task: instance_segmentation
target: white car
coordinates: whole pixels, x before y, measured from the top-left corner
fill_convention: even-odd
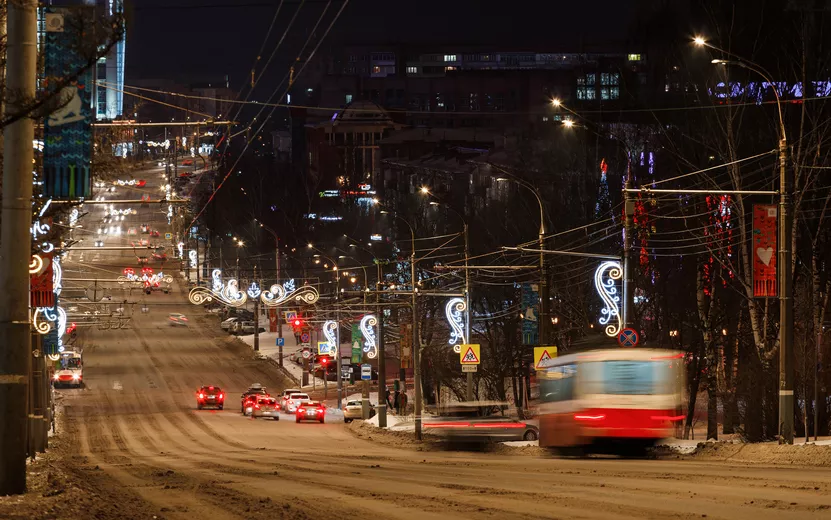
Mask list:
[[[221,329],[230,332],[236,329],[236,324],[241,321],[239,317],[231,317],[221,322],[220,325]]]
[[[302,393],[302,390],[289,388],[290,389],[284,389],[280,396],[281,401],[280,404],[282,409],[285,410],[287,406],[287,402],[291,394]]]
[[[288,413],[295,413],[298,407],[299,407],[303,404],[311,402],[311,400],[308,394],[302,393],[291,393],[286,403],[284,410]]]

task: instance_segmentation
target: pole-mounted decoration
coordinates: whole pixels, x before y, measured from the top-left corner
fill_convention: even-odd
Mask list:
[[[364,338],[364,343],[363,352],[365,352],[368,358],[373,359],[377,356],[378,351],[376,343],[376,335],[373,328],[377,323],[377,319],[374,315],[368,314],[363,316],[360,322],[360,328]]]
[[[338,341],[336,337],[336,332],[338,327],[338,323],[333,320],[328,320],[324,323],[322,332],[327,341],[329,345],[329,350],[331,355],[336,355],[339,349]]]
[[[619,305],[620,298],[616,284],[616,281],[622,278],[622,268],[620,263],[615,261],[605,261],[595,270],[594,281],[596,290],[604,303],[604,307],[601,311],[602,316],[599,319],[599,323],[605,327],[605,333],[611,337],[615,337],[620,331],[622,327],[622,318]]]
[[[195,287],[190,291],[188,296],[189,300],[192,304],[199,305],[215,300],[232,307],[240,307],[244,305],[248,298],[246,294],[238,289],[238,282],[234,279],[228,280],[227,284],[223,285],[221,278],[221,269],[216,269],[212,271],[212,288],[208,289],[203,287]]]
[[[465,325],[463,313],[467,310],[466,301],[462,298],[457,297],[449,299],[445,308],[446,317],[451,329],[449,344],[454,347],[454,352],[459,353],[461,349],[461,344],[467,344],[468,340],[465,336]]]
[[[189,253],[190,267],[192,268],[196,268],[197,266],[197,254],[196,250],[190,250]]]
[[[276,284],[271,286],[270,289],[261,293],[260,298],[261,302],[268,308],[272,308],[277,307],[291,300],[299,303],[312,304],[318,301],[320,295],[316,288],[308,285],[302,285],[299,289],[295,289],[295,282],[292,278],[282,285]]]

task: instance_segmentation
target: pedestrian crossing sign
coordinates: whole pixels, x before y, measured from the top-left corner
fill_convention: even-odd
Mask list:
[[[463,365],[476,365],[480,364],[481,357],[480,356],[480,344],[462,344],[460,352],[460,363]]]
[[[555,346],[534,347],[534,368],[537,370],[549,367],[557,356],[557,347]]]

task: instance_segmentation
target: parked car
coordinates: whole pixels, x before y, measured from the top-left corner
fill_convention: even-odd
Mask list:
[[[221,329],[230,332],[234,330],[236,323],[242,321],[237,317],[231,317],[221,322],[220,325]]]
[[[255,419],[260,417],[265,418],[272,418],[275,420],[280,420],[280,405],[274,397],[268,396],[258,396],[254,403],[251,415]]]
[[[473,443],[531,440],[539,439],[539,432],[538,427],[505,414],[510,408],[507,403],[492,401],[475,401],[451,404],[442,408],[438,414],[424,421],[424,431],[450,442]]]
[[[244,334],[242,335],[251,334],[255,334],[255,323],[252,321],[242,321],[237,331],[238,334]],[[259,333],[265,332],[265,328],[259,325]]]
[[[347,402],[343,410],[344,420],[345,423],[349,423],[356,419],[363,419],[363,410],[362,401],[357,400],[347,401]],[[374,405],[370,404],[370,418],[374,417],[376,413]]]
[[[297,409],[296,416],[296,422],[299,423],[302,421],[317,421],[324,424],[325,411],[326,407],[323,403],[310,401],[304,403]]]

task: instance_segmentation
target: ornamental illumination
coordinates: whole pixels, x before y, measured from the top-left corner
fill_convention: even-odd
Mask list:
[[[445,307],[445,312],[448,323],[451,329],[449,344],[454,346],[454,352],[459,353],[461,349],[461,344],[467,344],[468,340],[465,336],[465,316],[462,315],[467,309],[465,301],[463,298],[456,297],[449,299]]]
[[[599,323],[605,327],[605,332],[607,336],[614,337],[619,333],[622,327],[622,318],[620,310],[620,298],[616,284],[616,281],[622,279],[622,268],[620,263],[615,261],[605,261],[595,271],[594,279],[595,289],[603,301],[604,307],[601,311],[602,316],[599,319]]]
[[[360,323],[360,329],[364,338],[364,343],[363,352],[365,352],[368,358],[373,359],[377,357],[378,351],[376,343],[376,335],[373,328],[377,323],[377,319],[374,315],[368,314],[363,316]]]

